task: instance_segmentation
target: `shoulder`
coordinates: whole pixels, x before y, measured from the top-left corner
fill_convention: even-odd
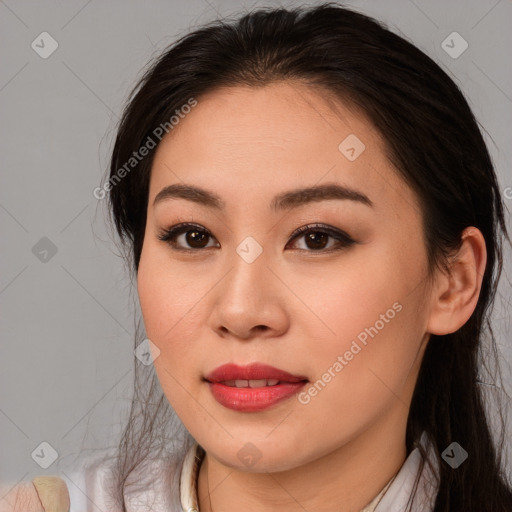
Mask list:
[[[0,482],[0,512],[83,512],[103,510],[103,511],[116,512],[116,508],[111,506],[114,502],[114,495],[115,471],[117,459],[115,450],[111,449],[88,450],[77,454],[72,454],[60,459],[53,468],[52,475],[39,475],[29,480],[25,480],[17,483],[4,481]]]
[[[164,455],[157,457],[150,458],[135,467],[128,477],[125,487],[121,490],[116,489],[117,469],[117,451],[113,449],[97,450],[74,460],[70,470],[62,469],[59,474],[66,484],[70,498],[70,512],[95,512],[99,510],[111,512],[121,512],[121,507],[118,500],[124,501],[127,512],[146,512],[150,510],[154,512],[181,510],[179,503],[179,480],[183,460],[178,458]]]
[[[65,482],[59,477],[51,475],[46,475],[33,478],[32,481],[24,481],[13,485],[7,490],[5,490],[5,483],[0,484],[0,512],[68,512],[70,507],[70,502],[68,490]]]
[[[85,512],[91,510],[110,510],[115,511],[111,506],[113,501],[112,490],[114,484],[115,470],[117,459],[115,450],[109,449],[101,449],[82,453],[79,457],[75,457],[71,463],[69,459],[60,464],[59,476],[65,481],[70,497],[70,512]]]

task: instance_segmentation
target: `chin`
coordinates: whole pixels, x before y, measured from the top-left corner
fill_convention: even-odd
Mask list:
[[[315,458],[301,451],[292,443],[286,445],[283,439],[262,439],[255,436],[252,441],[246,433],[243,440],[232,439],[221,446],[217,445],[213,446],[209,443],[202,445],[210,455],[229,468],[240,471],[256,473],[274,473],[288,471],[304,464]]]

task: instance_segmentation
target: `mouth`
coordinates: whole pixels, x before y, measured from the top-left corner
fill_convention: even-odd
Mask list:
[[[257,412],[265,410],[295,395],[309,381],[306,377],[292,374],[280,369],[259,363],[255,363],[245,366],[231,364],[222,365],[209,374],[204,380],[208,385],[214,399],[226,408],[242,412]]]

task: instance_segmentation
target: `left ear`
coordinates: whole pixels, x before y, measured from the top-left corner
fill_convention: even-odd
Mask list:
[[[479,296],[487,259],[487,252],[484,238],[481,232],[475,227],[467,227],[462,234],[462,243],[460,249],[450,258],[449,269],[448,273],[439,271],[435,284],[432,290],[430,315],[426,331],[435,335],[446,335],[456,331],[468,321],[476,306]]]

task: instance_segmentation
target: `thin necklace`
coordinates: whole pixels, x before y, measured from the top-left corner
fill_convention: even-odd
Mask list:
[[[209,464],[207,459],[206,462],[206,473],[207,483],[207,487],[209,502],[210,512],[213,512],[213,508],[212,508],[210,491],[209,482]]]

